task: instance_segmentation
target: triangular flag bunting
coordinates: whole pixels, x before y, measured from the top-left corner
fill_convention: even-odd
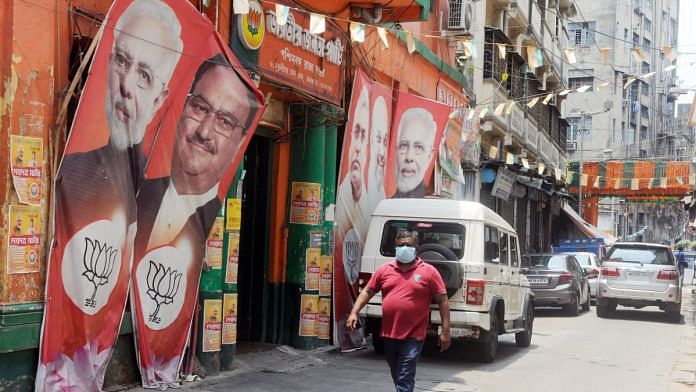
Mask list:
[[[365,25],[361,23],[355,22],[351,22],[350,24],[350,28],[351,40],[353,41],[362,43],[365,39]]]
[[[600,188],[600,178],[601,177],[597,176],[594,181],[593,187],[596,188]]]
[[[489,149],[488,154],[489,158],[496,159],[497,159],[498,153],[498,147],[494,146],[491,145]]]
[[[671,61],[673,61],[677,59],[677,54],[675,49],[674,51],[671,47],[665,46],[667,47],[663,47],[663,52],[666,58],[670,60]]]
[[[684,185],[684,182],[682,177],[680,176],[679,175],[676,179],[679,184],[680,185]]]
[[[575,48],[568,48],[563,50],[568,60],[569,64],[574,64],[577,62],[575,54]]]
[[[639,179],[632,179],[631,182],[631,190],[638,190],[639,188]]]
[[[632,83],[636,81],[636,78],[634,77],[629,77],[623,88],[624,90],[628,88]]]
[[[580,178],[580,182],[583,187],[585,187],[588,185],[589,175],[585,174],[581,174]]]
[[[233,12],[235,15],[239,14],[243,14],[245,15],[249,13],[249,4],[248,0],[233,0]]]
[[[413,54],[416,50],[416,47],[415,40],[412,33],[410,31],[406,30],[405,32],[406,36],[407,49],[409,54]]]
[[[508,152],[506,152],[506,164],[509,165],[513,165],[515,162],[515,156],[512,154]]]
[[[377,32],[383,46],[383,50],[389,48],[388,40],[387,38],[386,29],[383,27],[377,27]]]
[[[653,188],[653,184],[655,180],[656,179],[652,178],[648,181],[648,189],[652,189]]]
[[[522,166],[526,169],[528,170],[529,168],[529,163],[527,159],[525,158],[521,158]]]
[[[469,111],[468,113],[467,120],[472,120],[474,118],[475,114],[475,108],[471,108],[467,110]]]
[[[310,33],[315,34],[322,34],[325,30],[325,16],[321,14],[310,13]]]
[[[584,85],[580,87],[575,90],[580,93],[581,93],[588,91],[591,87],[592,89],[592,85]]]
[[[288,19],[289,13],[289,7],[284,5],[279,4],[275,4],[276,13],[275,13],[277,25],[282,26],[286,24]]]
[[[696,174],[691,174],[689,177],[689,184],[691,185],[695,185],[696,183]]]
[[[554,95],[554,93],[549,93],[544,99],[542,102],[544,105],[548,105],[548,104],[553,97]]]
[[[528,103],[527,104],[528,107],[531,108],[535,106],[538,102],[540,98],[538,97],[536,97],[533,99]]]
[[[609,82],[604,82],[597,85],[597,91],[600,91],[605,87],[609,85]]]
[[[667,186],[668,181],[667,178],[661,178],[660,181],[660,188],[666,188]]]
[[[572,183],[573,177],[573,172],[569,171],[567,171],[566,176],[566,184],[569,185]],[[560,172],[559,174],[560,169],[556,168],[555,173],[557,181],[558,180],[560,180]]]
[[[543,176],[544,174],[545,169],[545,165],[543,163],[539,163],[538,162],[537,167],[538,174]]]
[[[665,72],[669,72],[677,68],[677,65],[671,65],[665,68],[664,69]]]
[[[479,114],[479,118],[482,119],[486,116],[489,110],[488,107],[484,107]]]
[[[567,89],[562,91],[557,95],[561,96],[564,96],[570,93],[573,90]]]
[[[494,113],[496,116],[501,116],[506,105],[506,103],[502,103],[498,105],[495,110]]]
[[[614,189],[621,189],[621,181],[622,183],[621,179],[616,179],[614,185]]]
[[[507,114],[505,115],[510,115],[512,112],[513,108],[515,104],[515,101],[511,100],[507,103],[507,107],[505,113]]]
[[[640,76],[641,79],[646,79],[651,77],[655,75],[657,73],[654,71],[650,72],[649,72]]]

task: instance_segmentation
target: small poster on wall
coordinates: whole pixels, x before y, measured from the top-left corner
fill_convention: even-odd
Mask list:
[[[331,302],[330,298],[320,298],[319,303],[319,313],[317,319],[317,337],[320,339],[330,339],[330,316]]]
[[[318,311],[319,296],[317,295],[301,294],[301,311],[299,331],[299,336],[304,336],[309,337],[316,336],[316,326]]]
[[[320,296],[327,296],[331,295],[332,287],[333,261],[333,256],[321,256],[321,268],[319,288],[319,292]]]
[[[206,260],[212,269],[222,269],[223,226],[223,217],[217,217],[209,234],[206,244]]]
[[[240,230],[241,226],[241,210],[242,200],[239,198],[227,198],[226,214],[227,220],[226,219],[225,230],[229,231],[232,230]]]
[[[36,206],[25,206],[9,205],[9,221],[11,228],[8,234],[7,259],[7,274],[31,273],[39,271],[39,262],[41,238],[40,217],[40,207]]]
[[[319,248],[306,248],[306,267],[305,290],[319,290],[320,282],[320,277],[321,265],[320,267],[321,249]]]
[[[222,328],[222,344],[235,344],[237,335],[237,293],[225,293],[223,299],[223,312],[224,312]]]
[[[221,350],[221,336],[222,322],[221,318],[222,304],[222,300],[217,299],[204,300],[204,314],[202,352],[213,352]]]
[[[290,223],[299,224],[318,225],[320,218],[322,205],[321,198],[321,183],[292,182],[292,198],[290,214]]]
[[[42,172],[43,150],[43,139],[39,138],[27,137],[12,135],[10,139],[10,164],[13,183],[19,199],[21,203],[33,205],[39,205],[41,201],[42,187],[41,188]]]
[[[239,232],[228,233],[228,243],[227,262],[227,266],[225,276],[225,283],[230,284],[237,284],[238,270],[239,242]]]

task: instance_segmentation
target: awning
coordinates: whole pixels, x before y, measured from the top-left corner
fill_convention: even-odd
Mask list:
[[[604,232],[595,226],[592,225],[587,222],[567,204],[562,205],[562,211],[564,211],[570,219],[576,226],[579,230],[589,238],[603,238],[606,245],[610,245],[616,242],[617,238],[610,234]]]

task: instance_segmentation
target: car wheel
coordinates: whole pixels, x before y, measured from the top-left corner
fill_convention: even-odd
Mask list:
[[[498,339],[498,319],[495,311],[490,313],[490,330],[486,332],[482,339],[479,340],[476,345],[476,357],[479,362],[488,363],[492,363],[494,360],[497,353]]]
[[[515,342],[518,347],[530,347],[533,330],[534,314],[534,306],[530,303],[528,306],[525,325],[525,330],[515,334]]]
[[[587,298],[585,303],[583,303],[582,308],[583,311],[585,312],[590,310],[590,288],[588,285],[587,290]]]
[[[565,310],[567,315],[572,316],[577,316],[579,313],[579,299],[580,297],[578,293],[576,293],[572,295],[570,303],[566,305]]]
[[[609,307],[610,306],[605,305],[601,305],[597,302],[596,309],[596,313],[599,318],[608,318],[614,310]]]
[[[675,323],[679,323],[681,320],[681,314],[679,310],[675,311],[667,311],[666,315],[669,322]]]

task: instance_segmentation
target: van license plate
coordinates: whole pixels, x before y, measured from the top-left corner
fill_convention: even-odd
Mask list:
[[[466,337],[477,337],[478,333],[475,330],[467,328],[454,327],[450,327],[450,336],[453,337],[457,338]],[[438,334],[439,336],[442,332],[442,327],[438,325]]]

